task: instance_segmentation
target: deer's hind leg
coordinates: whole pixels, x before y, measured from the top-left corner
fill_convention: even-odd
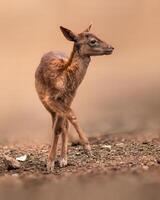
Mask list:
[[[63,103],[59,103],[57,100],[50,97],[49,96],[48,103],[49,107],[54,110],[56,111],[59,116],[67,118],[71,123],[76,130],[79,136],[81,144],[82,144],[88,156],[92,155],[91,154],[91,149],[88,138],[86,136],[82,129],[81,129],[77,120],[77,118],[74,113],[72,109],[67,105],[66,105]]]
[[[61,155],[61,159],[60,157],[59,163],[60,167],[63,167],[67,165],[67,153],[68,139],[68,135],[69,123],[67,119],[64,119],[63,125],[62,140]]]
[[[54,170],[54,166],[56,157],[57,150],[57,146],[60,134],[64,133],[63,132],[63,128],[64,118],[59,116],[58,115],[57,120],[55,126],[54,133],[54,137],[53,137],[51,146],[50,151],[48,156],[48,160],[47,167],[48,171],[52,171]],[[52,121],[54,120],[52,115]]]
[[[88,139],[86,135],[83,131],[79,125],[78,120],[77,122],[77,118],[73,111],[71,110],[68,114],[68,118],[71,123],[75,129],[79,136],[81,144],[82,144],[87,155],[90,156],[92,155],[91,151],[91,147]]]

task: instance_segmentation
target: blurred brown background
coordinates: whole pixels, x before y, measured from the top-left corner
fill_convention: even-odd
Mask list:
[[[91,134],[98,132],[104,133],[148,131],[159,131],[160,127],[160,78],[159,80],[160,66],[160,2],[157,0],[94,0],[81,1],[67,0],[53,1],[55,0],[20,0],[8,1],[0,0],[0,27],[1,31],[0,44],[0,53],[1,57],[0,62],[1,71],[0,76],[0,88],[1,92],[0,109],[0,133],[1,141],[16,140],[22,139],[29,140],[37,140],[46,139],[50,136],[51,128],[50,116],[42,106],[35,91],[34,84],[34,73],[41,57],[43,53],[52,50],[60,50],[69,54],[72,48],[72,43],[68,42],[62,35],[59,29],[60,25],[66,26],[74,31],[80,32],[86,28],[92,20],[93,26],[92,31],[101,38],[114,46],[115,50],[113,55],[93,58],[84,81],[80,88],[73,106],[76,111],[82,125],[87,132]]]

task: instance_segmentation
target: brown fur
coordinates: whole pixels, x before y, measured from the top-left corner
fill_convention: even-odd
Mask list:
[[[88,32],[91,26],[84,32],[78,35],[69,30],[65,28],[61,27],[61,30],[67,39],[74,42],[73,50],[69,59],[62,55],[51,52],[48,53],[43,56],[39,65],[36,71],[35,78],[35,84],[38,95],[45,108],[49,111],[52,117],[52,121],[54,130],[54,136],[51,147],[48,159],[48,170],[53,170],[56,155],[56,151],[58,139],[60,134],[62,134],[62,148],[61,155],[60,166],[65,166],[67,163],[67,140],[69,121],[73,125],[79,135],[81,143],[88,154],[90,154],[90,146],[88,140],[86,136],[79,126],[75,115],[71,107],[72,102],[76,94],[77,89],[81,83],[86,73],[90,60],[90,56],[95,55],[100,55],[109,54],[112,52],[113,48],[104,42],[99,39],[94,35]],[[90,40],[94,40],[95,39],[98,43],[98,47],[92,47],[92,43],[89,44]]]

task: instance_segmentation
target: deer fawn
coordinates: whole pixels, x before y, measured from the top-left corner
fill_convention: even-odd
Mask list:
[[[52,126],[54,130],[54,135],[48,157],[47,169],[50,171],[54,170],[54,166],[55,162],[57,145],[60,134],[62,135],[62,139],[61,156],[59,162],[60,167],[67,166],[67,140],[68,134],[69,122],[72,124],[79,136],[81,144],[83,145],[84,149],[88,155],[91,155],[91,148],[88,140],[85,134],[79,125],[75,114],[71,108],[71,104],[76,94],[77,89],[82,81],[85,75],[92,56],[105,55],[111,54],[114,48],[106,43],[90,32],[91,25],[86,29],[86,30],[79,34],[74,33],[70,30],[61,26],[60,27],[63,34],[67,40],[74,42],[73,49],[71,54],[69,58],[68,58],[61,53],[57,53],[51,52],[47,53],[43,56],[35,74],[35,84],[38,95],[44,107],[48,110],[51,115],[52,119]]]

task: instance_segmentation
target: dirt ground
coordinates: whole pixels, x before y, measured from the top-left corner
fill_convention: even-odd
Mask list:
[[[57,164],[54,173],[48,173],[46,169],[46,162],[49,145],[19,145],[21,144],[0,146],[0,192],[2,199],[10,199],[10,195],[12,194],[12,198],[18,199],[27,199],[31,195],[35,199],[43,199],[47,197],[47,199],[54,199],[52,195],[53,191],[55,199],[59,198],[72,199],[80,199],[81,195],[86,194],[83,199],[94,199],[98,198],[102,195],[103,199],[106,195],[111,197],[108,199],[159,199],[160,189],[160,135],[144,134],[135,135],[123,134],[117,135],[104,135],[90,138],[90,140],[92,147],[93,156],[89,158],[84,152],[82,147],[77,144],[69,144],[68,157],[68,166],[64,168],[60,168]],[[15,158],[23,155],[27,155],[26,161],[20,162],[20,165],[16,170],[6,164],[5,155],[9,156],[11,158]],[[75,195],[70,195],[76,191],[77,191]],[[63,187],[63,193],[60,192]]]

